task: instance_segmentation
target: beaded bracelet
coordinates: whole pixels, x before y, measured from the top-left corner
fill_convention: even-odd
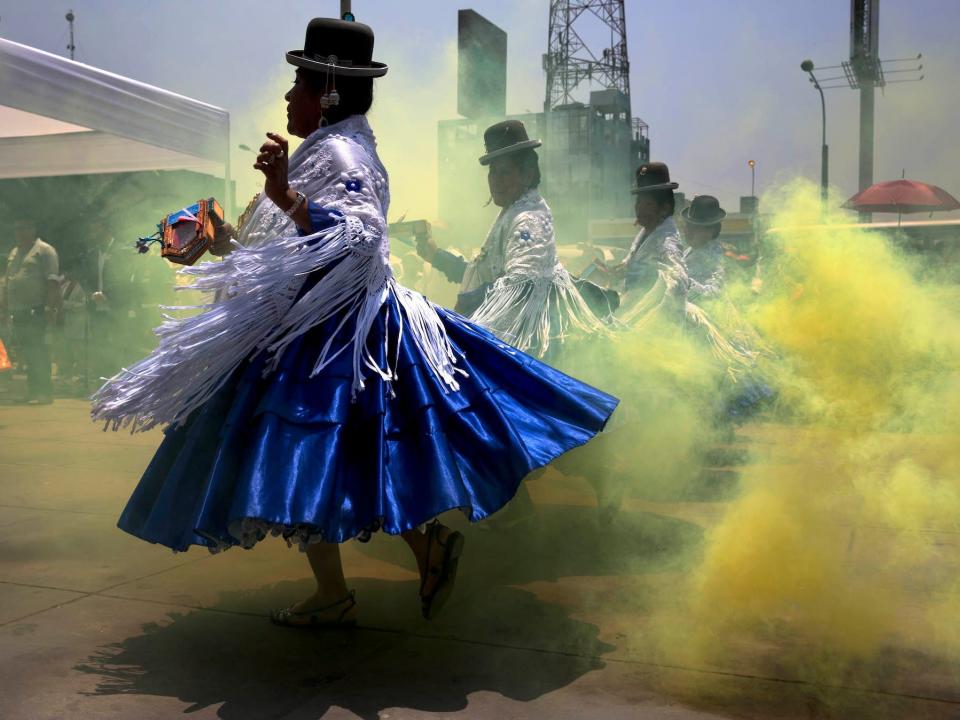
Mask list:
[[[297,191],[296,193],[297,197],[292,206],[284,212],[286,216],[291,217],[299,210],[306,200],[306,196],[301,192]]]

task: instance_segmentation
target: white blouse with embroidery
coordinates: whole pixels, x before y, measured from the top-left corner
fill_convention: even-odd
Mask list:
[[[467,268],[461,291],[467,292],[487,284],[491,285],[482,304],[471,316],[471,320],[487,327],[503,340],[521,349],[542,356],[548,351],[552,340],[563,339],[573,327],[585,333],[604,332],[605,327],[583,300],[571,277],[558,258],[551,210],[536,189],[530,189],[510,206],[503,210],[494,223],[478,256]]]
[[[332,333],[316,359],[311,375],[317,375],[344,351],[353,353],[353,393],[364,389],[366,374],[372,372],[388,383],[395,379],[395,368],[379,365],[366,346],[366,338],[389,295],[393,295],[402,311],[398,343],[407,338],[416,343],[432,370],[452,390],[458,390],[456,357],[435,307],[419,294],[395,282],[390,267],[386,217],[389,200],[388,176],[378,157],[373,134],[364,116],[355,116],[312,133],[289,157],[289,184],[304,193],[314,205],[339,212],[344,217],[332,227],[301,237],[293,223],[268,198],[261,196],[253,208],[232,253],[221,262],[206,262],[179,271],[193,280],[189,288],[215,293],[217,300],[209,305],[172,307],[165,310],[194,312],[186,317],[164,316],[165,321],[156,331],[160,344],[148,357],[110,379],[94,396],[92,416],[116,428],[130,425],[133,431],[147,430],[159,424],[179,424],[217,392],[244,360],[261,351],[268,354],[264,375],[274,371],[282,354],[296,338],[336,316],[341,318],[336,328],[356,327],[349,341],[336,345],[337,331]],[[307,276],[321,270],[327,271],[317,283],[299,295]]]

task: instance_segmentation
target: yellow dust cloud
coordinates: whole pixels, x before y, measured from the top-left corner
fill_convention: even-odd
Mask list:
[[[942,301],[956,293],[921,280],[915,260],[905,256],[891,238],[848,226],[849,216],[834,214],[823,220],[817,188],[799,182],[765,199],[772,212],[769,253],[772,258],[762,294],[747,315],[778,356],[770,370],[780,393],[780,411],[790,422],[752,429],[755,438],[764,440],[744,474],[740,496],[730,502],[721,520],[706,533],[702,554],[685,579],[674,603],[662,610],[659,650],[675,661],[833,684],[871,686],[898,667],[919,660],[955,679],[959,654],[957,573],[960,562],[960,425],[957,421],[958,305]]]

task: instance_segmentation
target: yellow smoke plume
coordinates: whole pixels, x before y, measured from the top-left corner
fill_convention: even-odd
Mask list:
[[[728,504],[722,518],[706,532],[701,553],[659,616],[658,652],[670,660],[702,667],[809,681],[821,687],[851,686],[917,693],[918,663],[931,671],[939,684],[956,690],[960,655],[957,536],[960,531],[960,447],[957,383],[960,334],[955,290],[919,280],[917,261],[904,255],[893,238],[848,225],[850,217],[834,213],[823,219],[817,188],[799,182],[764,199],[773,212],[763,295],[748,309],[748,317],[779,355],[771,370],[780,394],[781,421],[748,427],[743,433],[755,441],[752,462],[744,471],[740,495]]]

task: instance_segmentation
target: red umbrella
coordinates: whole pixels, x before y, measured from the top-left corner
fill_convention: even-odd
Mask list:
[[[845,208],[866,212],[905,213],[948,211],[960,209],[960,201],[938,186],[916,181],[902,179],[892,181],[877,183],[850,198],[844,205]]]

